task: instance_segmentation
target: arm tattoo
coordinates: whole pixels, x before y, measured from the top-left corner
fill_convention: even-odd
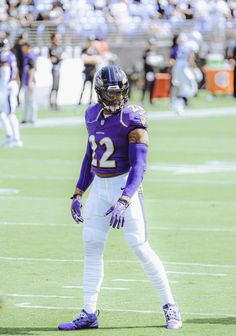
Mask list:
[[[148,134],[146,130],[141,128],[137,128],[130,132],[128,136],[129,143],[142,143],[148,146],[149,141],[148,138]]]

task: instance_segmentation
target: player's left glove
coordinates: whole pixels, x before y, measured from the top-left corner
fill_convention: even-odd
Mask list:
[[[119,198],[116,204],[112,206],[112,207],[108,209],[105,215],[106,216],[111,213],[112,213],[111,219],[110,222],[110,226],[112,226],[112,228],[116,228],[119,229],[119,228],[124,226],[124,216],[126,208],[129,206],[129,202],[127,200],[120,198]]]
[[[81,213],[82,203],[82,197],[79,195],[75,195],[71,197],[72,201],[71,206],[71,213],[73,218],[77,224],[79,224],[84,221],[84,220]]]

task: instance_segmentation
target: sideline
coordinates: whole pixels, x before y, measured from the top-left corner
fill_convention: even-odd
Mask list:
[[[236,116],[236,107],[229,107],[225,108],[203,109],[190,110],[186,110],[185,115],[181,116],[173,112],[168,111],[164,112],[149,112],[148,116],[149,120],[163,120],[195,118],[221,117],[224,116]],[[84,125],[84,116],[72,116],[70,117],[58,117],[42,119],[39,119],[35,125],[26,125],[20,127],[27,128],[33,128],[52,127],[65,126],[69,126]]]

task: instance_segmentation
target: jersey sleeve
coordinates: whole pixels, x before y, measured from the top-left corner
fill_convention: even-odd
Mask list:
[[[128,108],[128,115],[127,113],[128,118],[128,122],[129,130],[131,131],[134,129],[138,128],[147,129],[148,127],[148,118],[147,113],[141,106],[137,105],[129,105]]]

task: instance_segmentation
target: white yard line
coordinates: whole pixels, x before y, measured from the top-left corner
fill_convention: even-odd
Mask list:
[[[149,199],[145,198],[145,203],[154,203],[152,202],[159,203],[163,203],[169,202],[167,203],[196,204],[207,204],[211,203],[216,204],[236,204],[235,200],[220,201],[222,200],[198,200],[172,199]],[[16,201],[52,201],[50,200],[57,201],[68,201],[68,197],[46,197],[40,196],[42,197],[35,196],[37,197],[29,196],[23,196],[19,194],[19,196],[9,196],[11,195],[1,196],[0,194],[0,200],[5,201],[13,200]]]
[[[236,231],[236,229],[218,228],[199,228],[195,227],[183,228],[184,227],[178,228],[165,227],[157,226],[148,226],[148,229],[162,231],[170,231],[175,232],[184,231],[197,232],[201,232],[222,233],[222,232],[235,233]]]
[[[82,307],[75,307],[57,306],[53,306],[35,305],[31,305],[31,303],[27,302],[22,302],[24,303],[19,303],[15,304],[16,307],[21,308],[34,309],[55,310],[67,310],[80,311]],[[114,308],[116,309],[108,308],[102,308],[101,311],[114,312],[126,312],[131,313],[152,314],[160,314],[164,313],[162,311],[150,310],[140,310],[124,309],[120,309]],[[210,313],[190,312],[181,312],[182,315],[186,315],[211,316],[215,316],[232,317],[236,317],[236,314],[228,313],[223,314],[221,313]]]
[[[165,120],[174,119],[197,118],[206,118],[213,117],[232,116],[236,116],[236,109],[233,107],[226,107],[228,108],[200,109],[192,110],[186,109],[186,112],[184,116],[180,116],[173,112],[168,111],[160,112],[149,112],[149,120]],[[72,117],[59,117],[53,118],[39,119],[34,126],[26,126],[27,128],[31,127],[36,128],[48,127],[67,126],[71,126],[84,125],[84,117],[74,116],[76,117],[70,116]]]
[[[152,171],[167,172],[171,173],[176,176],[182,174],[186,175],[199,174],[219,173],[226,172],[235,172],[236,170],[236,162],[234,161],[207,161],[200,164],[175,163],[157,163],[149,164],[148,168]]]
[[[17,179],[24,180],[35,180],[40,181],[47,180],[52,181],[57,180],[55,181],[75,180],[75,179],[72,175],[71,177],[67,176],[49,176],[43,175],[39,176],[29,175],[11,175],[5,174],[7,175],[1,174],[1,179],[9,179],[13,180]],[[1,188],[0,190],[0,195],[1,193]],[[8,189],[11,190],[13,189]]]
[[[83,259],[67,259],[47,258],[40,258],[20,257],[10,257],[0,256],[0,260],[7,261],[13,261],[19,262],[23,261],[36,262],[46,262],[73,263],[78,263],[83,262]],[[175,265],[196,266],[205,267],[224,268],[236,268],[236,265],[212,264],[195,263],[181,262],[164,262],[166,261],[162,262],[167,265]],[[139,261],[137,260],[122,260],[118,259],[120,260],[105,260],[105,263],[125,263],[123,264],[129,263],[127,264],[139,263]]]
[[[150,280],[138,279],[121,279],[117,278],[119,279],[114,279],[111,281],[116,282],[136,282],[141,283],[139,282],[146,283],[150,283]],[[178,281],[168,281],[173,284],[179,283]]]
[[[0,227],[1,225],[6,226],[27,226],[42,227],[40,226],[47,227],[66,227],[70,228],[70,227],[74,228],[78,228],[79,226],[72,223],[68,222],[68,224],[64,224],[50,223],[46,223],[28,222],[18,222],[4,221],[0,221]]]
[[[182,231],[199,232],[224,233],[232,233],[236,232],[236,229],[226,228],[205,228],[191,227],[183,228],[185,227],[178,228],[163,226],[156,226],[150,225],[149,224],[148,229],[152,230],[165,231],[170,231],[175,232]],[[27,226],[42,227],[40,226],[47,227],[65,227],[74,229],[83,228],[71,222],[65,223],[66,224],[55,223],[25,222],[4,221],[0,221],[0,226]]]
[[[187,184],[194,185],[234,185],[236,184],[236,180],[225,180],[225,181],[218,179],[220,180],[202,179],[190,179],[188,178],[184,180],[180,178],[151,178],[147,177],[149,178],[145,178],[145,182],[149,183],[168,184],[189,185]]]
[[[48,295],[32,294],[18,294],[14,293],[12,294],[8,294],[5,296],[10,297],[17,297],[34,298],[55,298],[66,299],[70,299],[75,298],[75,296],[61,295],[63,296],[53,295]]]
[[[144,181],[148,183],[169,184],[178,184],[182,185],[186,184],[201,185],[234,185],[236,184],[236,180],[228,180],[222,181],[222,180],[200,179],[189,179],[189,178],[184,180],[180,178],[152,178],[146,177]],[[44,175],[40,176],[28,175],[7,175],[1,174],[1,179],[22,180],[37,180],[44,181],[42,180],[51,181],[57,181],[74,180],[76,179],[72,176],[48,176]],[[15,194],[19,193],[21,191],[14,189],[0,189],[0,195],[4,195]],[[3,191],[6,190],[6,192]]]
[[[205,276],[222,277],[224,277],[228,275],[224,273],[210,273],[194,272],[187,272],[167,271],[168,274],[172,274],[185,275],[190,275]]]
[[[131,289],[127,288],[121,288],[119,287],[120,288],[115,287],[117,288],[113,287],[102,287],[101,290],[119,291],[127,291]],[[67,285],[69,286],[65,285],[67,286],[62,286],[63,288],[72,289],[83,289],[83,286],[79,286],[75,285],[71,286]]]
[[[9,196],[7,195],[12,195],[12,194],[14,195],[19,193],[21,191],[18,189],[11,189],[7,188],[9,189],[4,188],[0,188],[0,195]]]

